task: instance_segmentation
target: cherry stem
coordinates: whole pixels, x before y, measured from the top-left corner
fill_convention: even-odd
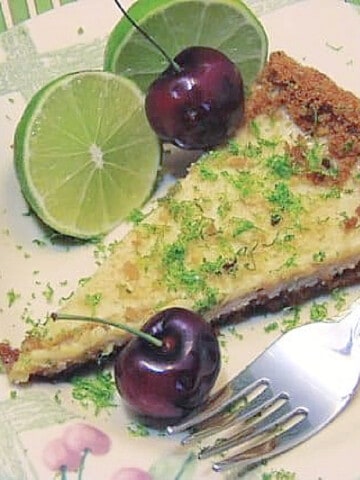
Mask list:
[[[52,313],[50,316],[54,321],[59,320],[67,320],[87,322],[100,324],[113,327],[118,328],[141,338],[157,347],[161,347],[163,344],[162,340],[159,339],[136,328],[130,327],[120,322],[113,322],[102,318],[85,316],[81,315],[77,315],[61,313]]]
[[[141,26],[137,24],[134,20],[128,13],[118,0],[114,0],[117,6],[130,23],[158,50],[174,69],[176,72],[180,72],[181,70],[180,66],[174,61],[155,39],[144,30]]]

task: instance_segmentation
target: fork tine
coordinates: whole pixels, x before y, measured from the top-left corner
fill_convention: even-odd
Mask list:
[[[244,432],[251,428],[256,424],[261,421],[264,423],[269,415],[273,413],[271,409],[276,405],[279,410],[289,398],[285,392],[280,392],[280,393],[269,398],[262,399],[263,401],[258,404],[258,396],[256,397],[241,409],[230,412],[221,412],[206,421],[196,425],[196,430],[182,440],[182,444],[188,444],[193,442],[215,434],[229,427],[233,427],[235,420],[237,429],[244,427]]]
[[[249,465],[260,462],[264,459],[268,458],[275,453],[275,448],[279,446],[281,437],[287,435],[307,418],[308,410],[303,407],[296,407],[290,412],[277,419],[271,423],[257,429],[248,435],[238,439],[234,437],[227,440],[218,445],[206,449],[205,454],[200,458],[207,458],[213,455],[222,453],[230,448],[238,447],[240,452],[213,464],[213,469],[218,472],[227,470],[245,461]]]
[[[233,380],[229,382],[217,392],[208,400],[205,408],[201,409],[188,417],[181,423],[167,427],[167,431],[172,434],[179,433],[203,423],[212,417],[227,409],[236,402],[252,394],[256,395],[256,393],[261,394],[269,385],[269,380],[265,378],[262,378],[256,381],[253,381],[240,390],[235,386]]]
[[[203,448],[198,455],[199,459],[204,459],[228,449],[246,442],[257,436],[261,432],[267,428],[271,429],[275,422],[289,414],[289,410],[288,403],[289,397],[284,391],[272,397],[261,404],[242,415],[240,415],[232,429],[234,432],[229,438],[217,439],[214,445]]]
[[[182,445],[186,445],[202,439],[215,434],[221,430],[225,429],[233,424],[234,421],[237,420],[239,414],[236,410],[232,411],[230,407],[230,409],[220,412],[214,415],[209,418],[198,424],[193,428],[193,432],[188,435],[181,440]]]

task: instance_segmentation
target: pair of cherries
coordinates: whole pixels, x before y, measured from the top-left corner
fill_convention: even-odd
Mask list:
[[[115,377],[118,389],[122,397],[133,412],[147,421],[169,424],[176,422],[204,402],[215,382],[220,368],[220,353],[217,338],[211,327],[197,313],[181,308],[171,308],[158,313],[147,322],[142,330],[161,341],[160,347],[136,335],[127,345],[116,359],[115,368]],[[161,140],[186,149],[208,149],[222,144],[234,134],[243,120],[244,112],[244,89],[242,75],[234,63],[217,49],[199,46],[186,48],[172,60],[155,41],[134,22],[120,3],[116,0],[117,5],[128,19],[168,60],[169,66],[150,86],[146,95],[145,106],[148,121]]]
[[[175,423],[205,401],[217,378],[220,368],[220,353],[217,338],[211,327],[197,313],[181,308],[171,308],[158,313],[147,322],[142,330],[154,337],[161,339],[161,345],[156,346],[140,337],[134,337],[117,357],[115,365],[115,376],[118,389],[122,397],[133,412],[147,421],[163,424]],[[145,32],[133,20],[119,2],[115,0],[124,15],[168,60],[169,66],[150,86],[146,95],[145,107],[148,120],[154,131],[163,142],[171,143],[181,148],[206,150],[222,144],[233,135],[242,122],[244,114],[244,89],[242,75],[234,63],[226,56],[216,49],[200,46],[186,48],[173,59]]]
[[[117,357],[115,364],[115,379],[120,394],[131,410],[145,422],[159,426],[176,423],[205,401],[217,378],[220,368],[220,354],[218,340],[210,325],[194,312],[181,308],[171,308],[158,313],[145,324],[143,331],[161,340],[161,347],[139,337],[134,337]],[[182,51],[169,66],[150,86],[146,96],[146,113],[150,124],[161,140],[185,149],[208,149],[223,143],[234,134],[242,120],[244,111],[244,97],[242,77],[236,66],[222,53],[214,49],[202,47],[191,47]]]
[[[217,338],[210,325],[197,313],[181,308],[169,308],[153,316],[141,330],[149,337],[135,335],[119,354],[115,362],[115,379],[120,395],[132,411],[148,423],[158,425],[175,423],[205,401],[217,378],[220,368],[220,351]],[[244,90],[242,76],[235,64],[222,53],[212,48],[196,46],[188,48],[179,53],[173,60],[165,54],[170,66],[150,85],[146,96],[145,107],[149,123],[162,141],[172,143],[181,148],[206,150],[222,144],[235,133],[242,121],[244,113]],[[157,45],[129,16],[117,0],[117,4],[124,14],[153,44]]]

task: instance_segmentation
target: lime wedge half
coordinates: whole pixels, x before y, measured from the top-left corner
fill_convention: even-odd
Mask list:
[[[137,0],[128,11],[130,15],[172,58],[186,47],[199,45],[213,47],[223,52],[237,65],[243,76],[246,88],[251,84],[267,59],[268,47],[267,35],[261,23],[241,0]],[[167,68],[168,64],[161,53],[123,16],[111,33],[105,50],[104,69],[113,72],[124,75],[134,80],[144,92],[156,77]]]
[[[148,124],[144,113],[143,94],[134,83],[127,79],[107,72],[79,72],[64,76],[47,85],[34,96],[23,113],[15,133],[15,166],[23,193],[32,208],[45,223],[60,233],[80,238],[88,238],[107,233],[121,222],[131,210],[140,206],[151,195],[157,178],[161,156],[161,148],[158,140]]]

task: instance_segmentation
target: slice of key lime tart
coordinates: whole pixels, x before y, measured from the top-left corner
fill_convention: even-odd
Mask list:
[[[113,249],[111,254],[88,281],[76,290],[69,300],[61,306],[60,314],[94,316],[139,327],[160,310],[176,306],[201,312],[205,319],[219,326],[240,321],[250,315],[275,311],[286,306],[293,306],[317,295],[360,282],[359,207],[360,184],[359,177],[360,140],[352,133],[360,130],[360,99],[338,87],[333,81],[315,69],[301,65],[280,51],[271,55],[248,100],[245,126],[227,147],[211,152],[192,165],[188,173]],[[21,383],[37,375],[50,376],[108,353],[126,340],[124,332],[98,324],[66,321],[58,322],[51,319],[30,331],[6,367],[11,381]]]

